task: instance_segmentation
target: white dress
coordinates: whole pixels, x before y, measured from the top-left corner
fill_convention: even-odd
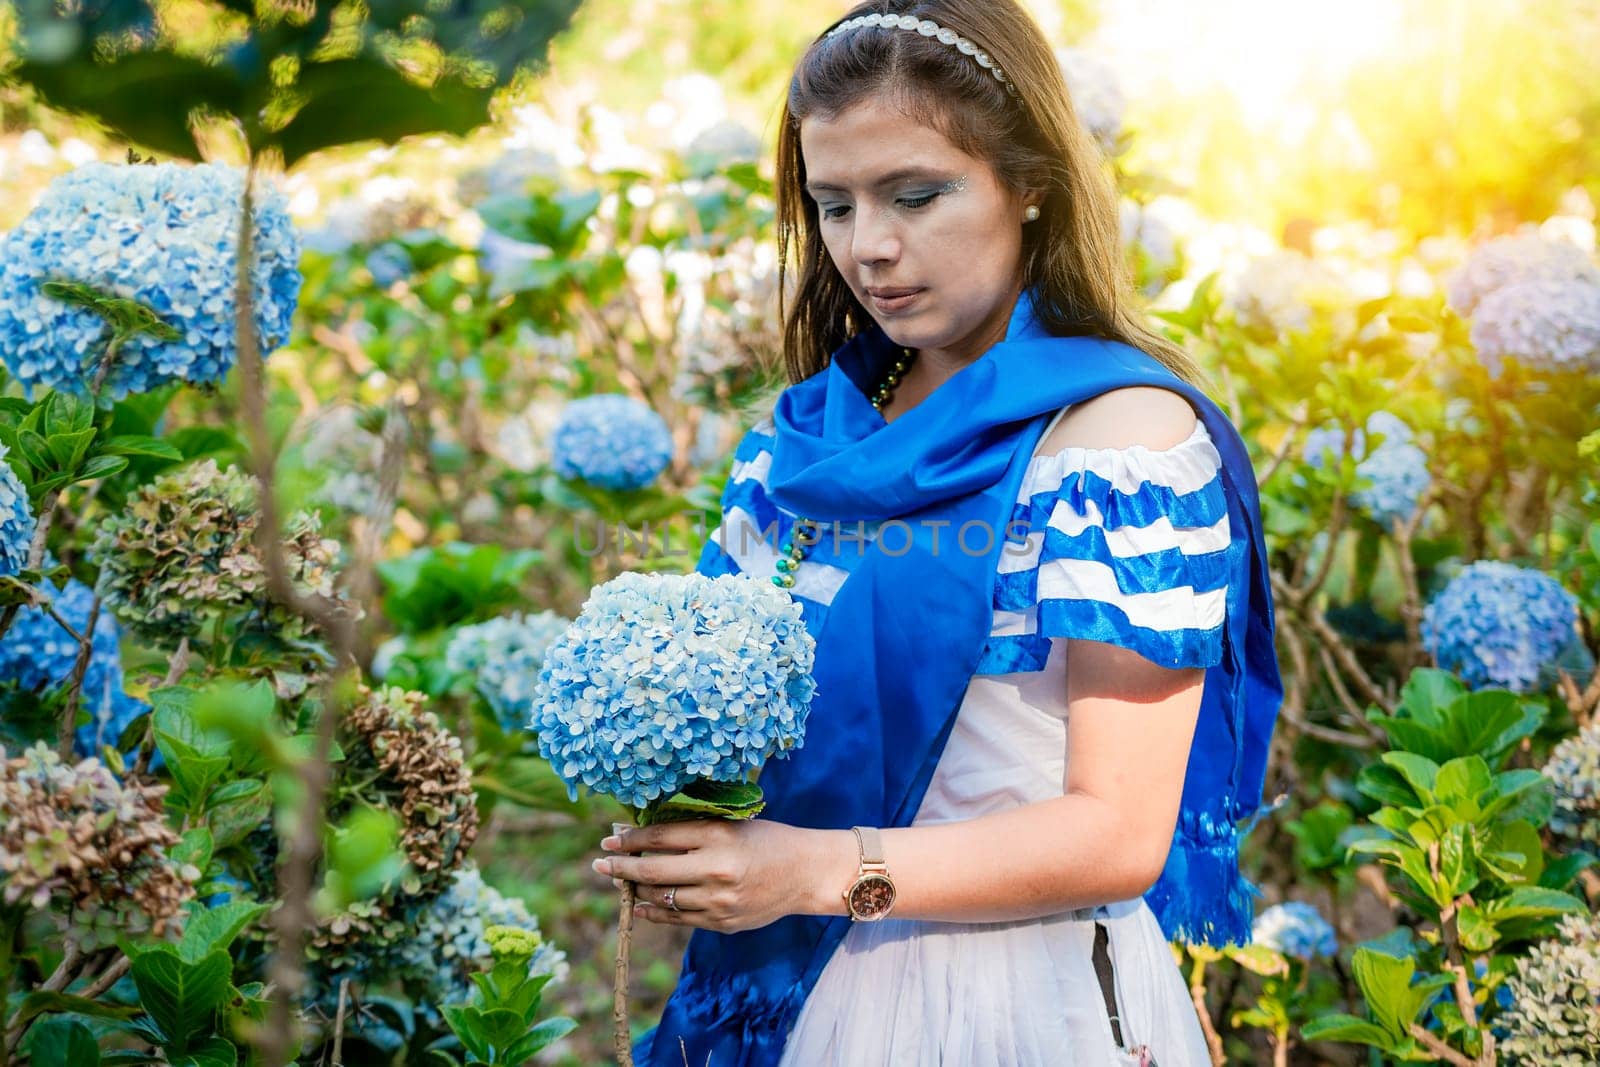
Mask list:
[[[1220,638],[1226,588],[1210,588],[1205,563],[1230,542],[1218,455],[1201,423],[1187,440],[1171,449],[1067,450],[1033,458],[1017,502],[1017,515],[1033,514],[1027,550],[1001,553],[990,645],[972,681],[913,824],[926,825],[968,819],[1063,795],[1066,765],[1065,634],[1113,619],[1118,641],[1155,657]],[[1108,927],[1124,1048],[1147,1045],[1159,1067],[1210,1067],[1207,1049],[1188,990],[1157,921],[1142,898],[1018,923],[961,923],[899,919],[854,924],[821,973],[787,1041],[781,1067],[1118,1067],[1139,1062],[1117,1047],[1091,957],[1095,923]],[[730,479],[757,523],[770,515],[764,489],[770,439],[761,426],[742,444]],[[842,582],[849,561],[814,552],[797,572],[796,596],[823,606]],[[776,553],[757,542],[732,537],[727,515],[717,537],[738,571],[769,576]]]

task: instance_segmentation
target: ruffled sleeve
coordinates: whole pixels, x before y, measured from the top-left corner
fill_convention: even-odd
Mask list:
[[[1229,579],[1239,547],[1233,544],[1220,456],[1202,422],[1186,441],[1166,450],[1069,448],[1032,459],[999,560],[995,601],[995,624],[978,673],[1042,670],[1052,637],[1096,640],[1127,648],[1166,668],[1205,668],[1221,661]]]

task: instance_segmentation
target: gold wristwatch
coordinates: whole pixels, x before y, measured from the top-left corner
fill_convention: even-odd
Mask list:
[[[858,876],[842,894],[852,921],[875,921],[885,918],[893,908],[896,897],[896,888],[888,873],[879,832],[876,828],[856,826],[851,828],[857,839],[860,855]]]

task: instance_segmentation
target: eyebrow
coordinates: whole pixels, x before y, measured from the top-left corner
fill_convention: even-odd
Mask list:
[[[948,181],[949,177],[946,173],[929,167],[912,166],[899,168],[884,175],[873,184],[879,188],[910,178],[925,178],[937,181]],[[824,182],[808,182],[805,189],[814,196],[818,191],[847,192],[846,187]]]

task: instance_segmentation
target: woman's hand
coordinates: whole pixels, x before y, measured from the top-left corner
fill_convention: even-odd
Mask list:
[[[636,915],[656,923],[696,927],[723,933],[757,929],[789,914],[843,914],[842,890],[855,870],[855,845],[851,832],[804,829],[762,819],[742,821],[700,820],[634,828],[601,841],[601,847],[614,855],[594,861],[594,870],[615,879],[637,882]],[[668,892],[675,889],[676,912],[666,906]],[[643,852],[674,854],[639,856]]]

